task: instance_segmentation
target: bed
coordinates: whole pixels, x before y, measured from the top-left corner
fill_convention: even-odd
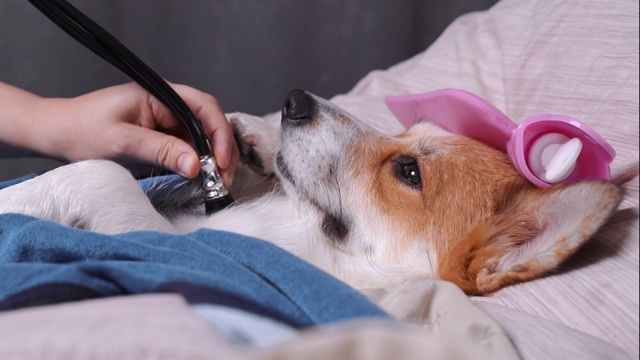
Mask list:
[[[259,263],[257,254],[238,262],[266,280],[295,308],[302,308],[311,320],[299,326],[279,326],[288,319],[263,324],[264,317],[274,319],[261,292],[253,293],[254,300],[261,300],[258,321],[250,316],[256,307],[245,307],[234,317],[232,302],[192,301],[200,293],[174,291],[178,286],[103,296],[90,297],[39,306],[7,308],[0,313],[0,358],[152,358],[219,359],[331,358],[354,359],[418,358],[529,359],[638,359],[639,316],[638,177],[625,184],[625,198],[610,222],[557,272],[540,279],[500,290],[490,297],[467,297],[451,283],[419,278],[385,289],[367,289],[360,295],[273,248],[264,250],[275,256],[286,258],[289,268],[327,282],[326,286],[318,288],[315,281],[288,282],[295,279],[272,275],[273,268]],[[638,164],[639,136],[639,50],[638,1],[503,0],[487,11],[460,16],[428,50],[386,70],[374,71],[363,78],[352,90],[331,100],[382,132],[393,134],[404,130],[384,105],[384,96],[420,93],[443,88],[461,88],[483,97],[517,122],[537,113],[558,113],[578,118],[598,131],[618,152],[611,166],[614,176]],[[66,230],[22,216],[0,216],[0,247],[8,233],[22,240],[27,226],[31,237],[46,228],[47,235]],[[234,327],[214,323],[224,318],[236,325],[248,319],[259,334],[234,334]],[[0,281],[7,289],[9,269],[5,260],[0,267]],[[227,310],[221,318],[214,311]],[[267,116],[277,121],[275,113]]]

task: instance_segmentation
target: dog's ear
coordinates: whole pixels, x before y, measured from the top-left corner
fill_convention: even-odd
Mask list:
[[[507,187],[493,215],[478,224],[464,237],[450,248],[439,267],[440,275],[443,279],[454,282],[468,294],[487,295],[503,287],[538,277],[556,268],[590,238],[607,220],[617,208],[623,196],[620,188],[614,184],[597,181],[590,181],[567,185],[561,185],[543,189],[519,186]]]

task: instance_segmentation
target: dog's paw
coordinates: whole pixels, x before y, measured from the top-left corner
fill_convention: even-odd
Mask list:
[[[242,113],[232,113],[226,115],[232,127],[236,141],[240,151],[242,162],[247,164],[251,169],[261,174],[268,175],[274,173],[274,165],[275,155],[280,147],[280,142],[279,127],[264,120],[263,118]]]

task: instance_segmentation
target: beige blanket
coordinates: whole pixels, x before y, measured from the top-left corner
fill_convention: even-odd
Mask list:
[[[0,313],[0,359],[137,359],[219,359],[223,360],[246,359],[264,360],[269,359],[425,359],[515,359],[517,354],[507,338],[496,323],[469,302],[454,286],[444,283],[442,291],[433,285],[414,284],[404,289],[415,295],[415,289],[419,289],[420,295],[425,297],[413,315],[425,319],[423,327],[406,327],[386,322],[361,320],[303,332],[296,338],[268,348],[260,349],[235,347],[207,326],[191,312],[190,307],[177,295],[145,295],[95,300]],[[402,295],[395,294],[393,301],[402,299]]]

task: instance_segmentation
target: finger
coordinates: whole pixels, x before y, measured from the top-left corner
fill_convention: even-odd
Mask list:
[[[213,152],[220,169],[220,173],[227,186],[231,186],[234,177],[235,171],[239,161],[240,155],[239,150],[235,141],[231,128],[224,127],[216,130],[213,135]]]
[[[171,84],[172,87],[179,93],[201,122],[205,131],[205,133],[212,143],[212,151],[221,175],[227,186],[231,185],[240,156],[238,148],[234,138],[232,129],[216,98],[208,94],[185,85]]]
[[[121,141],[125,142],[120,153],[125,157],[146,163],[160,166],[170,170],[190,179],[198,175],[199,169],[199,159],[194,149],[187,143],[181,139],[152,130],[137,126],[129,126],[126,130],[128,136]]]
[[[230,164],[234,149],[236,146],[231,127],[216,98],[208,94],[187,86],[182,85],[172,84],[172,86],[182,97],[202,124],[206,135],[212,144],[214,155],[220,168],[227,168]],[[221,144],[216,143],[221,142]]]
[[[212,143],[212,150],[219,167],[223,169],[228,168],[231,162],[231,158],[235,147],[237,152],[237,146],[233,137],[233,132],[229,126],[224,126],[216,129],[211,135]]]

